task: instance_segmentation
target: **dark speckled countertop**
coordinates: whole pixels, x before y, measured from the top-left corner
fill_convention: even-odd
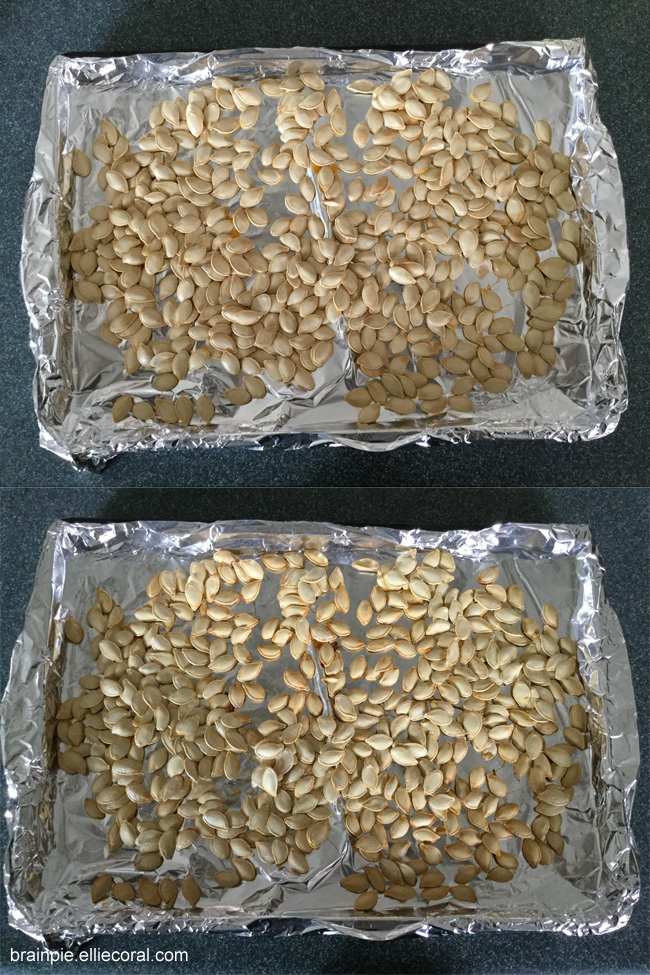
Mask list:
[[[104,951],[151,950],[151,961],[141,964],[124,961],[58,963],[16,961],[16,952],[34,950],[36,943],[8,928],[6,903],[0,909],[0,972],[78,971],[132,975],[162,973],[375,973],[408,972],[479,973],[647,973],[650,969],[648,909],[648,666],[649,518],[648,463],[650,341],[646,308],[640,297],[650,276],[647,172],[650,90],[645,41],[650,15],[649,0],[560,0],[458,4],[397,0],[211,0],[6,0],[2,7],[1,152],[0,317],[0,583],[0,666],[4,686],[12,647],[20,630],[45,531],[54,518],[110,520],[148,519],[219,520],[230,518],[308,519],[431,529],[477,528],[503,520],[589,523],[607,568],[607,591],[626,635],[634,678],[643,760],[634,818],[643,872],[643,897],[626,929],[608,936],[580,938],[543,934],[410,937],[378,945],[346,937],[317,935],[277,939],[216,935],[98,938],[91,945]],[[173,450],[126,456],[110,463],[101,475],[79,470],[38,447],[31,389],[34,362],[28,346],[28,320],[18,278],[24,196],[31,173],[47,67],[57,54],[101,54],[308,45],[348,48],[435,49],[478,46],[493,41],[585,36],[600,82],[599,108],[617,149],[625,192],[632,273],[621,333],[629,367],[630,407],[611,437],[578,445],[520,441],[412,447],[383,454],[321,447],[307,450]],[[155,963],[152,952],[187,950],[188,960]]]
[[[482,973],[642,973],[648,968],[648,750],[648,524],[647,496],[645,490],[623,489],[444,489],[428,492],[404,489],[365,491],[267,488],[236,491],[191,489],[181,492],[102,489],[28,489],[5,500],[3,519],[3,617],[1,653],[4,685],[12,643],[20,631],[44,534],[55,517],[104,521],[146,519],[220,520],[244,517],[295,520],[321,520],[361,526],[419,527],[431,530],[460,527],[474,529],[505,521],[589,523],[605,564],[607,593],[625,632],[633,673],[644,764],[636,799],[634,823],[643,869],[643,898],[626,929],[609,935],[578,938],[557,934],[481,934],[420,938],[415,935],[378,945],[343,936],[310,935],[290,938],[250,938],[227,934],[144,936],[102,936],[91,943],[102,950],[188,950],[187,963],[147,965],[127,964],[59,965],[52,969],[136,975],[143,973],[286,973],[378,973],[401,972]],[[3,945],[0,953],[5,973],[46,971],[47,965],[23,966],[11,961],[11,950],[28,950],[35,943],[6,927],[6,912],[0,921]]]
[[[1,313],[5,377],[0,386],[6,428],[0,484],[105,485],[318,485],[559,484],[648,484],[647,467],[641,461],[639,447],[648,445],[649,417],[647,387],[650,344],[646,308],[640,295],[649,276],[647,161],[650,78],[643,46],[648,24],[649,0],[559,0],[457,4],[398,0],[326,0],[317,4],[298,0],[155,0],[85,0],[7,0],[3,6],[6,92],[0,104],[6,148],[0,163],[5,168],[2,199],[3,232],[0,236],[3,278]],[[426,450],[415,445],[381,455],[347,448],[258,452],[235,446],[222,450],[172,450],[132,454],[111,462],[102,475],[76,471],[69,463],[35,447],[37,432],[29,384],[35,366],[27,344],[28,320],[18,281],[23,200],[32,168],[46,68],[57,54],[150,52],[159,50],[198,51],[253,46],[321,45],[336,48],[436,49],[479,46],[489,41],[585,37],[600,81],[599,108],[618,152],[626,199],[633,274],[623,321],[623,340],[630,371],[630,407],[615,433],[604,439],[572,445],[549,442],[481,442],[468,446],[438,442]]]

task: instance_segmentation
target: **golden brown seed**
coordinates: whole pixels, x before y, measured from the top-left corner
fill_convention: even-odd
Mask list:
[[[169,829],[162,834],[159,841],[160,854],[166,859],[170,859],[173,857],[176,850],[177,840],[177,831],[174,829]]]
[[[256,868],[252,861],[244,858],[233,858],[233,867],[243,881],[253,881],[257,874]]]
[[[113,897],[120,902],[127,902],[135,898],[135,891],[132,885],[126,882],[120,882],[113,885],[111,892]]]
[[[134,403],[132,410],[133,415],[138,419],[142,421],[146,421],[153,418],[155,414],[155,412],[151,404],[142,400],[141,402]]]
[[[480,871],[480,868],[474,864],[467,864],[458,869],[454,875],[454,880],[457,885],[466,885],[470,883],[474,880]]]
[[[155,907],[160,905],[162,901],[161,893],[157,884],[144,877],[138,878],[138,888],[142,901],[149,906]]]
[[[558,623],[558,614],[556,608],[550,604],[546,603],[542,608],[542,616],[546,624],[552,628],[557,629]]]
[[[511,881],[515,875],[512,870],[500,866],[494,868],[487,873],[486,878],[489,881],[503,883]]]
[[[133,405],[133,398],[128,394],[123,394],[114,401],[112,409],[112,414],[114,422],[119,422],[125,418],[130,412]]]
[[[571,725],[580,731],[585,732],[587,729],[587,714],[584,708],[578,702],[571,707],[569,712]]]
[[[489,99],[491,91],[491,82],[486,82],[475,86],[470,93],[470,97],[471,101],[479,103]]]
[[[437,887],[444,884],[444,875],[441,871],[433,869],[434,870],[427,870],[420,878],[420,883],[421,887]],[[465,867],[460,869],[466,869]]]
[[[195,406],[196,412],[199,417],[208,423],[212,420],[215,412],[214,404],[204,394],[198,397]]]
[[[96,879],[93,884],[91,890],[92,903],[98,903],[107,897],[113,886],[113,877],[109,874],[104,874]]]
[[[448,886],[443,885],[436,887],[432,887],[422,888],[420,892],[423,899],[429,901],[442,900],[449,895],[451,888]]]
[[[75,644],[80,644],[84,638],[84,631],[82,626],[77,620],[70,616],[67,616],[65,623],[65,636],[68,641]]]
[[[373,888],[380,893],[383,893],[386,887],[386,881],[384,876],[380,870],[375,867],[365,866],[364,871]]]
[[[358,421],[361,424],[370,424],[374,423],[378,420],[380,413],[380,407],[379,403],[370,403],[359,410]]]
[[[245,405],[251,401],[251,394],[247,389],[239,387],[234,387],[225,391],[225,395],[229,401],[235,405]]]
[[[451,887],[450,891],[452,896],[454,899],[469,903],[475,903],[477,899],[475,891],[471,888],[465,885],[457,885]]]
[[[197,904],[201,896],[201,890],[194,878],[186,877],[182,882],[181,887],[181,891],[185,899],[190,906],[193,907]]]
[[[188,426],[192,419],[195,407],[193,402],[189,396],[183,395],[175,401],[175,406],[179,421],[185,426]]]
[[[372,401],[369,393],[365,387],[360,387],[350,390],[344,397],[349,404],[356,407],[362,407],[367,405]]]
[[[464,860],[471,859],[473,853],[471,848],[462,843],[452,843],[445,846],[445,851],[453,860]]]
[[[377,903],[378,897],[378,891],[373,889],[360,894],[355,900],[354,905],[355,910],[360,911],[369,911],[373,910]]]
[[[403,902],[411,899],[416,896],[416,889],[407,884],[390,884],[384,892],[384,895],[389,898]]]
[[[84,800],[84,812],[91,818],[98,820],[105,818],[105,814],[99,807],[97,803],[94,799],[88,798]]]
[[[528,865],[534,868],[539,865],[541,857],[540,847],[534,838],[528,838],[523,840],[522,845],[522,853]]]
[[[217,870],[213,875],[213,879],[221,886],[227,888],[231,888],[241,885],[242,879],[235,870]]]
[[[162,865],[163,859],[161,855],[155,852],[143,853],[135,862],[134,865],[137,870],[146,871],[153,871],[157,869]]]
[[[174,906],[178,895],[178,888],[176,883],[172,879],[167,877],[160,881],[158,886],[163,905],[167,910],[171,910]]]
[[[579,763],[572,763],[566,770],[561,780],[562,786],[566,789],[572,788],[581,779],[581,769]]]
[[[88,156],[85,153],[78,149],[74,149],[72,156],[72,167],[74,172],[81,177],[87,177],[90,173],[92,169],[92,162]]]
[[[346,890],[356,893],[362,893],[369,889],[370,882],[366,876],[362,874],[353,874],[343,879],[339,884]]]

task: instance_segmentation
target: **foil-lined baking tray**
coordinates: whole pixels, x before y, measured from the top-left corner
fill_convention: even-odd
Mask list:
[[[42,446],[71,461],[99,464],[122,451],[161,448],[172,444],[222,446],[231,444],[303,446],[317,442],[340,443],[366,450],[388,450],[413,441],[426,445],[434,437],[456,442],[479,436],[575,440],[596,438],[613,432],[627,404],[626,368],[619,333],[629,269],[623,196],[616,154],[597,112],[597,81],[583,39],[491,44],[476,50],[395,53],[375,50],[344,52],[312,48],[235,50],[223,52],[75,58],[57,57],[48,70],[34,172],[27,195],[22,256],[22,283],[31,322],[31,345],[37,364],[33,393]],[[347,391],[357,385],[342,321],[335,323],[334,355],[317,373],[314,391],[298,394],[272,382],[266,398],[235,408],[222,394],[231,383],[218,361],[188,376],[174,391],[196,398],[205,393],[215,404],[217,412],[209,424],[195,417],[187,428],[131,418],[115,425],[111,405],[121,393],[152,399],[151,374],[125,376],[121,352],[103,341],[99,333],[103,317],[100,307],[74,300],[65,247],[73,231],[88,224],[88,209],[105,201],[94,179],[78,180],[70,171],[73,147],[89,153],[102,117],[111,119],[132,143],[145,133],[149,108],[163,99],[183,95],[221,73],[251,79],[284,74],[289,64],[298,60],[321,73],[327,85],[344,89],[356,75],[384,82],[395,67],[443,68],[453,80],[452,105],[466,99],[475,84],[490,80],[495,100],[512,99],[519,107],[522,130],[531,136],[535,119],[546,118],[553,127],[553,146],[573,157],[573,186],[583,243],[582,262],[572,269],[576,287],[554,336],[559,358],[545,376],[526,381],[518,374],[505,395],[476,394],[474,414],[448,413],[442,416],[388,414],[384,409],[380,422],[366,431],[356,425],[357,411],[343,399]],[[494,286],[520,333],[525,317],[522,296],[510,297],[505,281],[490,276],[484,280]],[[262,111],[253,135],[262,145],[277,138],[274,111]],[[347,101],[348,133],[365,115],[368,102],[361,97]],[[505,362],[512,366],[515,353],[508,353]]]
[[[236,930],[241,932],[289,934],[318,929],[345,933],[368,939],[389,939],[412,931],[425,936],[441,931],[522,930],[553,931],[576,935],[611,932],[626,925],[639,894],[637,860],[630,822],[639,754],[632,684],[624,637],[603,589],[604,570],[587,526],[502,524],[478,532],[456,531],[438,533],[349,528],[330,524],[242,521],[216,524],[142,522],[105,524],[55,522],[48,532],[22,634],[16,643],[2,709],[2,743],[7,780],[10,841],[4,866],[11,924],[29,935],[48,940],[81,940],[103,932]],[[559,611],[559,630],[578,642],[579,666],[586,690],[590,745],[578,755],[583,774],[563,818],[564,852],[551,866],[532,870],[523,864],[509,884],[476,883],[477,904],[411,903],[376,909],[372,917],[360,917],[353,909],[354,896],[342,891],[338,881],[351,870],[351,850],[338,808],[332,812],[330,839],[309,859],[310,873],[303,878],[289,877],[260,863],[257,881],[231,890],[220,889],[209,878],[218,864],[205,842],[176,854],[160,870],[178,880],[191,872],[205,892],[196,909],[163,910],[114,902],[92,905],[89,889],[95,877],[107,871],[125,880],[135,878],[132,851],[106,852],[104,824],[87,818],[82,807],[88,792],[88,778],[56,772],[55,715],[59,701],[76,691],[78,677],[93,671],[87,642],[73,647],[62,640],[63,622],[68,613],[83,621],[99,584],[122,606],[127,617],[143,602],[146,580],[164,567],[183,567],[223,546],[249,558],[274,550],[302,549],[308,544],[326,552],[330,567],[341,566],[353,606],[366,597],[367,577],[349,566],[363,556],[392,562],[401,549],[442,547],[455,555],[457,585],[472,586],[480,567],[497,563],[502,584],[518,583],[525,595],[528,614],[540,620],[542,603],[551,601]],[[264,585],[254,607],[260,617],[277,604]],[[532,805],[522,798],[522,816],[528,820]],[[263,681],[273,693],[273,670]],[[281,667],[276,690],[283,690]]]

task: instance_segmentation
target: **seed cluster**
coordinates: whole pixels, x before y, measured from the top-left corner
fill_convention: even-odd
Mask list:
[[[346,397],[363,425],[376,423],[383,409],[396,414],[473,411],[472,392],[499,394],[509,389],[515,363],[521,377],[543,376],[555,362],[554,331],[574,287],[566,268],[579,260],[579,224],[564,219],[555,256],[540,257],[553,247],[551,222],[578,208],[571,187],[571,158],[552,148],[552,127],[542,119],[535,124],[535,142],[519,130],[518,107],[511,101],[493,102],[489,82],[474,87],[468,106],[453,107],[451,79],[441,70],[394,70],[386,84],[357,78],[341,93],[297,61],[284,77],[246,82],[220,75],[184,99],[165,100],[149,112],[150,129],[135,151],[110,120],[103,119],[91,152],[103,164],[96,177],[107,202],[88,211],[92,224],[73,233],[69,248],[75,297],[84,302],[108,303],[101,333],[106,342],[123,347],[126,375],[149,369],[154,389],[167,394],[213,359],[238,382],[223,395],[237,407],[267,396],[267,381],[304,391],[315,389],[315,374],[332,357],[337,329],[342,328],[355,364],[357,386]],[[123,395],[113,405],[115,423],[129,417],[188,425],[195,415],[210,423],[215,405],[161,395],[150,402]],[[521,294],[528,318],[522,336],[511,317],[502,316],[501,297],[481,280],[491,273],[506,282],[512,295]],[[265,100],[276,103],[277,141],[261,146],[252,136]],[[262,205],[266,193],[282,183],[286,189],[283,209],[271,218]],[[346,113],[357,100],[370,101],[364,120],[349,133]],[[73,172],[88,177],[92,161],[77,148],[72,155]],[[475,277],[459,291],[454,283],[468,270]]]
[[[310,854],[328,842],[332,812],[341,810],[354,863],[367,866],[341,881],[360,911],[373,910],[380,894],[403,902],[410,899],[476,901],[475,879],[507,883],[520,865],[518,857],[504,846],[512,841],[531,867],[551,864],[563,851],[562,816],[581,774],[573,753],[588,746],[586,711],[574,702],[559,744],[546,741],[560,731],[555,705],[583,695],[575,641],[559,634],[557,609],[545,603],[542,626],[526,615],[522,589],[498,584],[498,566],[481,569],[476,588],[461,591],[454,585],[455,561],[449,552],[405,550],[390,564],[363,557],[345,571],[372,584],[368,598],[352,605],[341,566],[330,567],[323,550],[282,551],[249,558],[221,548],[184,571],[164,570],[149,580],[146,600],[130,621],[108,593],[100,588],[85,621],[96,633],[89,645],[97,673],[80,678],[81,693],[64,701],[58,711],[59,767],[67,773],[93,775],[84,809],[92,819],[108,820],[108,852],[124,847],[136,851],[135,870],[154,873],[178,851],[204,842],[223,866],[212,875],[219,888],[235,887],[272,870],[286,876],[308,874]],[[138,887],[145,904],[173,906],[176,891],[143,877]],[[96,902],[109,894],[126,902],[136,895],[133,887],[104,874],[92,890]],[[269,586],[278,575],[277,616],[261,620],[254,610],[262,585]],[[68,643],[84,640],[83,627],[69,615],[64,628]],[[185,880],[182,891],[188,903],[197,902],[202,892]],[[281,670],[284,690],[268,696],[269,679]],[[530,824],[522,815],[522,799],[534,798],[535,815]],[[452,884],[442,871],[457,863]],[[510,796],[508,779],[520,784]]]

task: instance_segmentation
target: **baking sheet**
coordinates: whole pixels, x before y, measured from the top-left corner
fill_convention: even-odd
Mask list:
[[[442,931],[518,930],[557,931],[569,934],[606,933],[626,925],[639,894],[637,861],[630,820],[639,756],[631,675],[623,634],[603,590],[603,568],[586,526],[502,524],[477,532],[452,531],[443,533],[348,528],[332,524],[242,521],[217,524],[139,522],[108,524],[55,522],[48,532],[22,634],[17,640],[2,708],[2,746],[7,779],[10,842],[4,866],[11,924],[29,935],[51,941],[79,941],[105,931],[234,930],[249,933],[294,934],[316,929],[341,932],[369,939],[389,939],[412,931],[427,936]],[[184,566],[224,546],[250,558],[274,550],[302,549],[307,544],[325,550],[331,567],[341,565],[353,606],[368,594],[369,576],[350,569],[350,563],[365,556],[392,562],[401,549],[442,547],[456,557],[456,585],[471,587],[481,566],[499,564],[501,583],[521,585],[528,614],[539,621],[543,602],[552,602],[559,610],[559,631],[576,639],[589,719],[590,746],[574,758],[582,764],[582,777],[562,821],[566,850],[552,865],[532,871],[523,864],[508,884],[473,883],[479,897],[475,905],[412,902],[395,906],[382,899],[372,918],[361,917],[353,911],[354,896],[341,890],[339,879],[351,871],[351,850],[338,808],[333,810],[330,840],[309,858],[310,872],[304,879],[262,871],[256,882],[231,890],[220,890],[209,877],[220,865],[205,842],[177,854],[161,868],[160,876],[196,876],[205,894],[194,911],[179,907],[168,913],[139,904],[91,903],[90,887],[96,876],[107,871],[124,880],[136,878],[132,850],[106,854],[104,825],[86,817],[82,807],[90,783],[85,776],[69,776],[52,768],[57,748],[54,717],[59,701],[76,691],[78,677],[93,671],[87,639],[77,647],[62,640],[63,620],[70,614],[83,621],[99,584],[130,614],[143,600],[146,580],[164,567]],[[264,585],[254,608],[261,618],[272,615],[277,582]],[[282,667],[265,669],[264,682],[269,691],[282,689]],[[532,796],[522,802],[522,818],[528,818],[533,805]],[[557,705],[560,716],[569,705]]]
[[[322,48],[252,49],[225,52],[73,58],[56,57],[47,78],[33,177],[27,194],[21,267],[24,294],[31,320],[31,345],[37,364],[33,393],[42,446],[69,460],[96,465],[123,451],[163,448],[172,444],[221,447],[233,443],[267,447],[341,443],[367,450],[389,450],[409,442],[466,441],[478,436],[575,440],[596,438],[613,432],[627,404],[626,369],[619,334],[629,271],[623,196],[616,155],[609,135],[598,116],[596,78],[583,39],[497,43],[473,51],[451,50],[440,52],[334,51]],[[174,394],[209,395],[217,409],[209,425],[195,417],[188,428],[131,418],[116,426],[110,411],[115,398],[124,393],[152,399],[151,374],[124,375],[121,352],[100,339],[101,308],[71,298],[71,276],[62,250],[72,231],[88,223],[87,209],[105,201],[92,175],[87,181],[71,176],[70,161],[74,146],[89,152],[102,117],[110,118],[132,142],[144,134],[149,109],[163,98],[183,95],[221,73],[254,79],[281,74],[296,59],[321,72],[328,85],[342,88],[350,132],[369,107],[364,97],[350,99],[345,87],[355,75],[384,81],[393,67],[443,68],[453,80],[452,104],[466,103],[470,89],[489,79],[496,99],[510,98],[520,106],[521,130],[531,135],[535,119],[547,118],[553,126],[554,145],[573,157],[574,183],[583,242],[582,262],[571,270],[577,285],[556,331],[557,363],[545,376],[526,381],[518,374],[505,395],[476,394],[474,414],[448,413],[444,416],[383,414],[375,428],[359,430],[355,410],[343,398],[355,386],[354,367],[344,335],[345,321],[339,320],[333,356],[315,375],[315,390],[299,394],[271,382],[266,398],[235,408],[222,395],[232,382],[217,361],[181,381]],[[484,281],[493,285],[520,332],[525,316],[520,294],[512,299],[504,282],[489,275]],[[274,111],[261,113],[255,134],[262,145],[277,138]]]

